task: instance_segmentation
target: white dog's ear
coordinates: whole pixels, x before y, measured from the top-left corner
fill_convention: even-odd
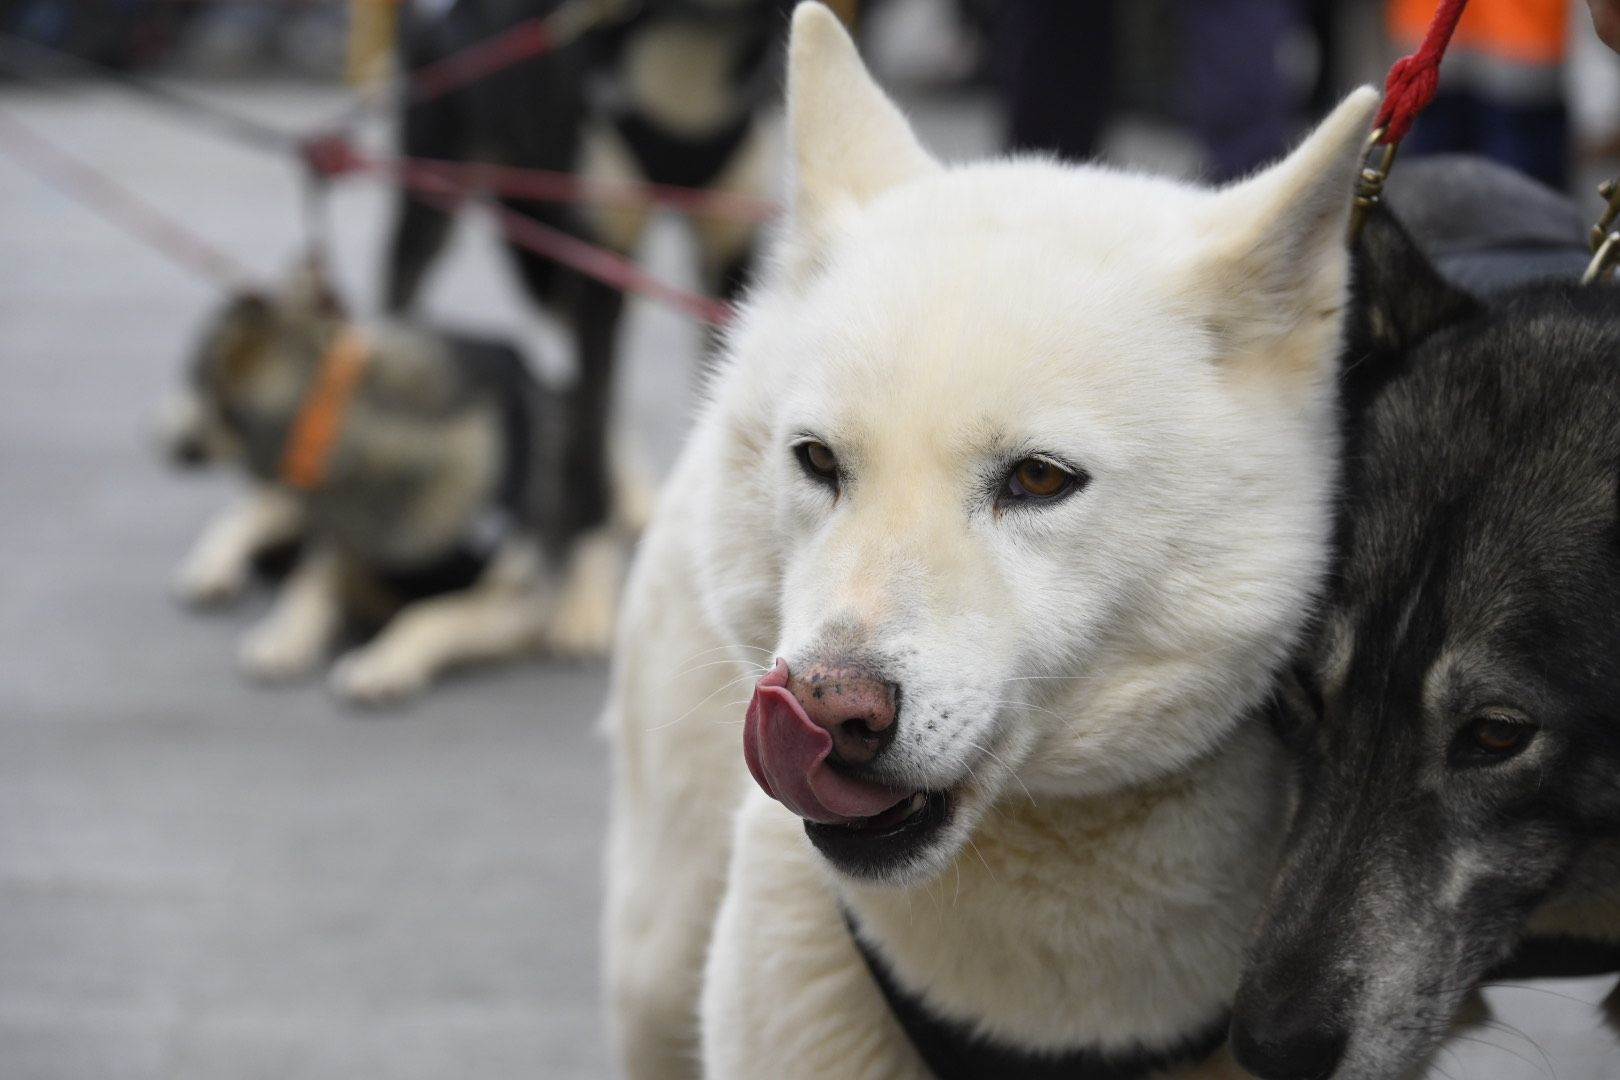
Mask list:
[[[890,187],[940,168],[917,140],[903,114],[873,81],[841,21],[823,4],[806,0],[794,10],[788,56],[787,111],[791,142],[791,216],[787,234],[797,262],[815,260],[829,230],[844,211],[862,205]]]
[[[1354,188],[1379,94],[1368,86],[1351,93],[1288,157],[1268,169],[1219,193],[1207,206],[1202,232],[1212,254],[1199,259],[1193,288],[1212,312],[1221,355],[1229,364],[1260,363],[1278,375],[1318,373],[1335,360],[1349,277],[1349,256],[1346,235]]]

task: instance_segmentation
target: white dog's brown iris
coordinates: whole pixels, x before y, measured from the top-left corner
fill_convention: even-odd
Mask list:
[[[1075,476],[1052,462],[1038,458],[1030,457],[1022,460],[1015,466],[1008,478],[1008,492],[1015,498],[1048,499],[1063,493],[1075,482]]]

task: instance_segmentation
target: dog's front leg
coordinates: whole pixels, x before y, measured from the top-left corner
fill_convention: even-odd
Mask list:
[[[238,596],[250,580],[255,557],[275,546],[297,540],[305,525],[301,501],[279,487],[261,486],[231,505],[210,521],[181,565],[176,578],[176,590],[182,601],[199,606],[223,603]]]
[[[373,704],[399,699],[418,692],[442,672],[454,666],[505,659],[538,650],[545,626],[548,605],[534,566],[535,553],[507,549],[471,589],[416,602],[404,608],[373,641],[341,658],[332,675],[333,690],[342,698],[355,703]]]
[[[893,1016],[856,948],[799,818],[758,792],[751,792],[739,812],[726,894],[715,928],[702,997],[702,1037],[705,1080],[823,1080],[928,1080],[931,1075]]]
[[[269,614],[249,632],[239,655],[239,665],[247,675],[265,681],[285,680],[306,674],[324,657],[342,625],[341,570],[339,554],[323,546],[311,550],[294,569]]]

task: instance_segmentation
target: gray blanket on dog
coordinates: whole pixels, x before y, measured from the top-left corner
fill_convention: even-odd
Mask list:
[[[1590,259],[1586,239],[1591,220],[1568,197],[1503,166],[1481,158],[1462,155],[1443,155],[1397,162],[1385,189],[1388,205],[1441,272],[1455,284],[1479,295],[1546,278],[1579,278]]]

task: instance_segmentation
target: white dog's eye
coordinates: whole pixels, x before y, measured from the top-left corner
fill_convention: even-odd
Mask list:
[[[1046,459],[1030,457],[1018,461],[1005,478],[997,498],[997,503],[1038,503],[1055,501],[1082,487],[1086,481],[1084,474],[1078,475]]]
[[[806,474],[813,480],[829,487],[836,493],[838,486],[838,461],[833,452],[824,444],[816,440],[809,439],[796,444],[793,448],[795,455]]]

